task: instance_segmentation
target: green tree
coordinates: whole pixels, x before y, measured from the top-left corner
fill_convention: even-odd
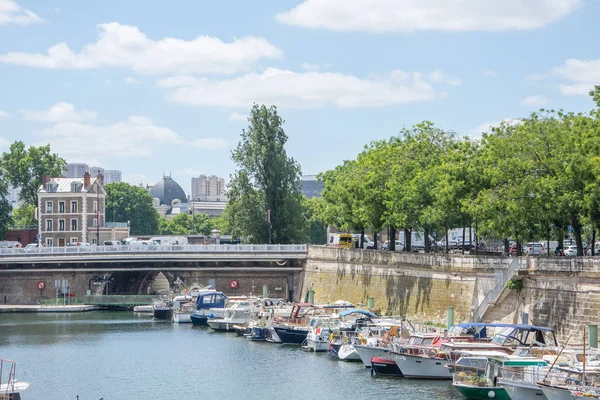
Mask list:
[[[7,180],[12,186],[20,188],[20,196],[22,201],[26,204],[33,205],[37,205],[37,191],[41,184],[43,175],[49,175],[55,177],[62,176],[64,170],[67,162],[56,154],[51,153],[49,145],[37,147],[31,146],[27,149],[22,141],[15,141],[10,147],[8,152],[3,153],[2,157],[3,165],[3,173]]]
[[[123,182],[107,184],[105,187],[107,193],[106,204],[106,217],[114,222],[125,222],[129,221],[132,235],[150,235],[158,232],[159,224],[159,215],[153,204],[152,196],[145,189]]]
[[[327,226],[319,219],[320,209],[323,204],[323,199],[319,197],[313,197],[315,198],[305,199],[305,219],[307,222],[307,240],[309,244],[327,244]]]
[[[214,228],[214,224],[211,218],[207,214],[203,213],[194,214],[193,216],[185,213],[174,216],[171,220],[166,220],[165,218],[161,218],[159,225],[159,231],[163,234],[185,235],[192,234],[200,234],[208,236]]]
[[[304,239],[304,221],[301,191],[301,172],[299,164],[292,158],[288,157],[285,148],[287,137],[282,127],[284,121],[278,114],[275,106],[254,105],[249,120],[250,126],[241,132],[241,140],[236,149],[232,151],[232,160],[239,166],[230,183],[229,200],[224,214],[228,220],[233,235],[252,243],[298,243]],[[270,215],[270,227],[267,221],[268,211]]]
[[[5,238],[11,219],[10,216],[11,208],[10,204],[7,199],[8,195],[8,182],[4,179],[0,179],[0,238]]]
[[[37,221],[35,218],[35,206],[32,204],[23,204],[18,207],[12,210],[11,226],[16,227],[26,227],[37,226]]]

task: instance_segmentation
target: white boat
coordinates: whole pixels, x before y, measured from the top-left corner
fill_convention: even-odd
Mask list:
[[[347,361],[361,361],[361,359],[357,352],[352,344],[342,344],[338,350],[337,355],[340,360]]]
[[[546,398],[541,388],[534,382],[529,382],[525,380],[513,379],[508,379],[500,377],[498,379],[498,383],[501,384],[508,394],[511,400],[538,400]]]
[[[16,363],[13,361],[4,359],[0,359],[0,399],[5,400],[21,400],[21,393],[27,390],[30,385],[29,383],[16,380]]]
[[[154,307],[153,305],[142,305],[138,306],[134,306],[133,311],[133,312],[140,313],[153,313]]]
[[[179,309],[173,310],[172,317],[172,322],[177,323],[191,323],[191,316],[195,311],[195,302],[187,302],[189,303],[184,303],[180,305]]]
[[[372,357],[381,357],[388,358],[388,354],[390,350],[389,348],[372,345],[364,344],[366,345],[354,345],[355,350],[358,355],[363,363],[367,368],[371,368],[372,365],[371,361]]]
[[[247,307],[241,307],[237,305],[227,310],[223,318],[212,318],[207,321],[209,327],[216,331],[234,331],[234,325],[238,325],[246,323],[252,310],[251,308]]]
[[[445,367],[446,360],[439,358],[432,358],[422,354],[418,354],[414,355],[410,354],[390,353],[391,354],[390,358],[393,358],[403,375],[408,378],[427,379],[453,379],[449,369]]]

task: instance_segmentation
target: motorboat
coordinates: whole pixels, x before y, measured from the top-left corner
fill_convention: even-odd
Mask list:
[[[397,350],[399,345],[404,344],[414,330],[412,327],[404,326],[403,321],[393,320],[389,321],[394,325],[389,325],[387,320],[377,320],[376,325],[369,328],[367,335],[358,338],[358,343],[353,345],[356,351],[366,368],[371,368],[371,359],[376,356],[380,356],[389,359],[389,351],[395,349]]]
[[[244,324],[248,319],[252,310],[249,306],[242,306],[237,304],[233,307],[229,308],[225,314],[224,318],[214,318],[208,319],[207,323],[210,328],[216,331],[233,331],[234,325]]]
[[[371,366],[371,376],[377,376],[375,375],[384,376],[396,376],[401,377],[403,376],[395,361],[393,359],[387,358],[380,356],[373,356],[369,363]]]
[[[191,323],[191,316],[195,309],[195,301],[191,301],[186,303],[181,304],[179,308],[173,310],[172,317],[172,322],[177,323]]]
[[[134,306],[133,311],[133,312],[138,313],[153,313],[154,307],[153,305],[137,305],[139,306]]]
[[[373,318],[377,318],[377,315],[369,311],[360,309],[345,309],[338,314],[342,318],[336,330],[332,331],[330,335],[330,348],[329,355],[337,358],[343,361],[362,361],[354,346],[359,343],[359,340],[365,337],[369,330],[369,325],[373,325]]]
[[[166,300],[165,302],[153,306],[153,315],[154,319],[163,320],[172,320],[173,315],[173,311],[180,308],[182,304],[192,301],[192,295],[187,294],[175,296],[172,300]]]
[[[272,328],[279,339],[281,343],[290,344],[302,345],[306,339],[308,333],[310,329],[309,325],[310,313],[314,312],[314,306],[310,303],[297,303],[293,305],[289,318],[279,319],[273,322]]]
[[[13,361],[0,358],[0,400],[21,400],[21,393],[27,390],[30,385],[29,383],[16,380],[16,363]]]
[[[229,299],[224,293],[212,290],[214,291],[209,291],[198,293],[196,301],[196,308],[194,312],[190,314],[190,320],[193,325],[203,326],[207,326],[207,322],[209,318],[216,318],[223,317],[223,311]]]

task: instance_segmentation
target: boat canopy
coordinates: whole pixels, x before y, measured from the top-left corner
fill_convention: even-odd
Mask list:
[[[502,331],[504,336],[514,336],[514,332],[526,333],[531,332],[537,333],[534,337],[540,344],[549,345],[558,345],[553,329],[548,327],[544,327],[525,324],[488,323],[483,323],[463,323],[455,325],[450,328],[450,333],[457,334],[470,334],[479,339],[488,337],[488,328],[503,328]],[[546,338],[543,336],[549,336]]]
[[[377,318],[377,315],[373,313],[366,310],[360,309],[349,309],[339,312],[340,317],[341,316],[346,316],[354,313],[358,313],[373,318]]]

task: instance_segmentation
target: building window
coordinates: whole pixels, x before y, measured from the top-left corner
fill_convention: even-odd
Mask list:
[[[92,227],[96,227],[98,223],[98,219],[96,218],[95,217],[92,221]]]
[[[71,201],[71,213],[75,213],[79,212],[77,211],[78,207],[78,202],[76,201]]]
[[[61,213],[65,213],[65,203],[64,201],[60,201],[59,204],[59,211],[57,212]]]
[[[97,244],[97,241],[94,237],[92,240],[92,244]]]
[[[51,201],[47,201],[46,204],[46,213],[50,214],[53,213],[53,202]]]
[[[71,237],[70,240],[71,244],[75,244],[79,241],[77,237]]]
[[[51,238],[47,238],[46,241],[46,246],[49,247],[53,247],[53,239]]]
[[[63,219],[61,219],[57,222],[59,222],[59,231],[65,231],[65,220]]]
[[[97,201],[93,201],[93,212],[96,213],[98,212],[98,203]]]
[[[48,218],[46,225],[46,231],[51,232],[53,229],[53,220],[49,219]]]
[[[71,219],[71,231],[77,231],[78,229],[77,219]]]

